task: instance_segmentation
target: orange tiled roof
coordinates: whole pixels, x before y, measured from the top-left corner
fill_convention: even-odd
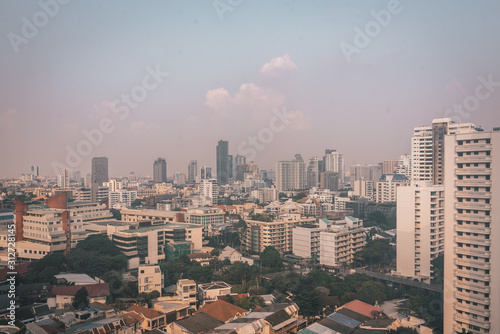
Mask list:
[[[154,309],[152,309],[137,305],[134,305],[125,310],[128,311],[134,311],[140,314],[149,319],[154,319],[162,316],[163,314]]]
[[[342,307],[344,307],[356,312],[367,316],[371,318],[375,318],[376,315],[382,313],[383,309],[375,307],[369,304],[362,302],[358,300],[355,300],[350,302],[343,305]]]
[[[219,299],[219,300],[213,302],[209,304],[206,304],[194,314],[200,313],[204,313],[216,319],[225,323],[226,322],[234,318],[243,314],[247,313],[248,311],[235,305],[229,303],[223,300]]]

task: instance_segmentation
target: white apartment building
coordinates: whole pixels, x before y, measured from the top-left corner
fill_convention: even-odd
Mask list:
[[[73,197],[75,202],[91,202],[92,200],[92,193],[90,188],[79,188],[73,190]]]
[[[107,182],[103,182],[103,186],[108,188],[110,192],[113,192],[118,191],[123,189],[123,182],[112,179]]]
[[[246,235],[244,241],[244,245],[248,251],[259,253],[263,252],[267,246],[272,246],[282,253],[288,253],[293,251],[292,243],[293,245],[293,228],[304,223],[314,223],[316,218],[309,218],[301,217],[301,214],[281,214],[274,222],[265,222],[253,220],[246,220],[247,226]]]
[[[185,215],[185,219],[186,223],[189,223],[199,225],[203,227],[203,232],[204,236],[208,236],[209,231],[212,225],[224,223],[224,212],[221,208],[207,207],[201,207],[194,209],[188,209]]]
[[[137,200],[137,191],[119,190],[117,191],[111,191],[109,194],[109,204],[110,208],[116,209],[120,209],[123,207],[130,207],[133,201]]]
[[[411,186],[399,187],[397,193],[397,275],[405,277],[419,279],[429,284],[433,273],[431,261],[444,253],[444,186],[434,185],[429,181],[415,181]]]
[[[256,189],[251,191],[251,197],[252,197],[258,200],[260,204],[266,203],[270,203],[278,200],[278,192],[276,188],[274,187],[266,187],[264,188]]]
[[[23,214],[22,223],[22,237],[16,243],[18,255],[19,259],[31,261],[31,260],[40,259],[49,254],[59,251],[64,251],[71,247],[75,247],[77,243],[86,237],[83,220],[83,217],[70,213],[68,216],[68,211],[63,209],[54,209],[43,207],[38,208],[30,208]],[[21,227],[18,224],[17,228]]]
[[[409,185],[410,183],[408,179],[405,175],[399,174],[383,174],[379,182],[377,182],[376,198],[376,202],[379,203],[396,202],[396,196],[398,187]]]
[[[327,149],[325,150],[324,163],[324,172],[332,172],[339,173],[339,179],[341,184],[344,184],[345,168],[344,159],[344,155],[340,153],[335,150]]]
[[[160,266],[156,265],[150,266],[141,265],[138,269],[138,290],[139,294],[142,293],[150,293],[154,291],[158,291],[162,296],[162,290],[164,286],[164,274],[160,271]]]
[[[336,196],[334,200],[334,210],[339,211],[347,210],[346,209],[346,203],[350,202],[351,201],[349,197],[344,197]]]
[[[320,237],[320,226],[316,224],[306,225],[298,226],[293,228],[293,254],[300,257],[305,258],[309,258],[316,259],[319,257]],[[325,228],[326,226],[322,227]]]
[[[201,196],[209,197],[211,200],[211,205],[217,205],[218,203],[219,191],[219,186],[217,180],[218,179],[212,178],[210,179],[203,179],[199,191]]]
[[[407,154],[405,154],[400,156],[400,161],[399,159],[398,164],[395,171],[395,174],[401,174],[405,175],[408,179],[411,179],[411,155]]]
[[[363,228],[363,221],[353,217],[348,216],[342,221],[336,221],[333,223],[326,219],[321,219],[327,228],[321,229],[319,239],[319,255],[320,265],[330,269],[337,268],[344,263],[348,264],[352,262],[355,253],[362,249],[366,243],[366,239],[365,232]]]
[[[197,297],[197,285],[194,280],[186,279],[181,279],[177,281],[177,296],[178,300],[189,303],[190,307],[196,309]]]
[[[449,118],[433,119],[432,125],[428,126],[415,127],[413,136],[411,139],[411,180],[433,181],[434,184],[443,184],[443,173],[444,150],[444,136],[449,134],[466,133],[472,133],[477,131],[476,126],[472,123],[455,123]]]
[[[306,188],[306,166],[304,161],[300,154],[296,154],[294,159],[291,161],[279,161],[276,166],[277,169],[276,174],[276,184],[278,192],[288,191],[293,190],[300,190]]]
[[[136,222],[146,220],[159,220],[165,223],[180,222],[184,221],[184,214],[177,211],[167,211],[147,209],[131,209],[125,208],[120,210],[122,217],[122,221],[127,222]]]
[[[64,168],[62,170],[61,168],[58,175],[57,184],[59,188],[65,188],[69,187],[69,181],[68,170]]]
[[[500,195],[500,128],[495,128],[493,132],[481,132],[451,135],[445,138],[445,229],[444,318],[444,334],[462,333],[462,330],[476,334],[483,333],[500,333]]]
[[[354,195],[357,196],[369,199],[370,200],[375,200],[375,182],[373,181],[365,180],[364,178],[360,178],[362,179],[355,180],[353,185]]]

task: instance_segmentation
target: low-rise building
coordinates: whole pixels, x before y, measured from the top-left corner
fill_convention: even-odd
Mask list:
[[[362,249],[366,243],[366,237],[362,220],[349,216],[342,221],[331,222],[325,219],[321,219],[328,227],[325,229],[321,229],[319,243],[320,247],[319,252],[320,265],[330,269],[338,268],[340,266],[344,263],[348,264],[352,262],[355,253]]]
[[[202,207],[194,209],[188,209],[185,215],[185,219],[186,223],[201,225],[203,229],[204,236],[207,237],[209,233],[211,225],[224,224],[224,211],[219,208],[215,207]]]
[[[162,295],[162,291],[164,284],[164,275],[161,271],[158,265],[152,266],[139,266],[138,271],[138,293],[151,293],[152,291],[156,291],[160,293],[160,297]]]
[[[167,324],[166,319],[166,315],[154,309],[141,306],[137,305],[134,305],[125,310],[130,312],[133,311],[142,316],[144,319],[141,324],[141,329],[144,331],[151,331],[157,329],[161,330],[165,328]]]
[[[177,296],[179,301],[185,302],[189,304],[191,309],[196,309],[197,297],[197,283],[193,280],[185,279],[181,279],[177,281]]]
[[[139,264],[157,264],[167,260],[178,258],[183,255],[202,250],[202,226],[191,224],[178,223],[176,224],[170,224],[139,227],[130,225],[131,229],[112,232],[111,239],[114,243],[129,259],[129,268],[137,268]]]
[[[215,300],[217,296],[230,294],[232,286],[227,283],[220,281],[215,282],[207,283],[198,285],[198,292],[199,300],[205,302],[208,300]]]

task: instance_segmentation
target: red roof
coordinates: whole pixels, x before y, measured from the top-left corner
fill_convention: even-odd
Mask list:
[[[139,314],[140,314],[146,318],[150,319],[154,319],[160,317],[164,314],[154,309],[149,308],[137,305],[132,306],[125,310],[128,311],[134,311]]]
[[[25,262],[27,263],[24,263],[16,265],[14,270],[11,270],[7,267],[0,270],[0,280],[5,280],[3,279],[7,278],[9,272],[17,272],[17,274],[23,276],[27,274],[29,270],[28,267],[30,263],[29,262]]]
[[[140,322],[144,320],[144,317],[138,313],[134,311],[132,311],[122,314],[120,314],[119,317],[123,319],[127,325]]]
[[[110,295],[108,283],[102,283],[98,284],[81,285],[63,286],[53,286],[51,294],[55,296],[58,295],[66,295],[75,296],[78,290],[85,286],[88,293],[88,297],[92,298],[93,297],[106,296]]]
[[[358,300],[355,300],[350,302],[343,305],[342,304],[343,309],[344,307],[351,310],[356,312],[367,316],[371,318],[374,318],[379,314],[383,312],[383,309],[375,307],[369,304],[362,302]]]
[[[201,312],[206,314],[220,321],[225,322],[243,314],[248,313],[248,311],[244,309],[229,303],[223,300],[219,299],[219,300],[213,302],[209,304],[205,304],[202,308],[194,313],[196,314]]]

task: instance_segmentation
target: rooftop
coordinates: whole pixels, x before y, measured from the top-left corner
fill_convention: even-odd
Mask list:
[[[205,313],[214,318],[225,323],[226,322],[236,317],[244,314],[248,312],[248,311],[244,309],[229,303],[220,299],[216,301],[205,305],[196,312],[195,314],[201,313]]]

